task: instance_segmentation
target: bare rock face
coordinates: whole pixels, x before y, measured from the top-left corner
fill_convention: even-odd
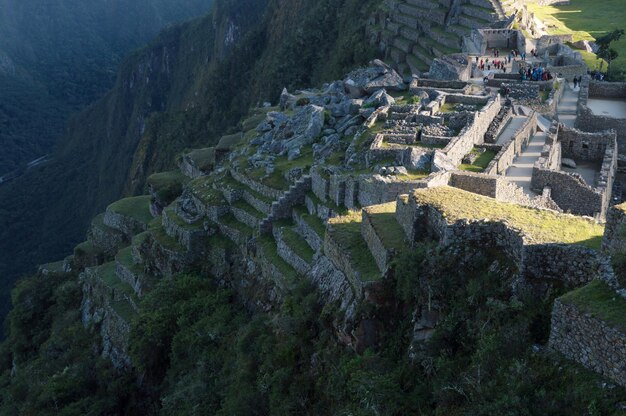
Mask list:
[[[391,91],[404,91],[406,88],[403,78],[390,66],[379,60],[370,61],[370,66],[366,68],[362,68],[354,71],[349,74],[344,82],[344,84],[350,95],[355,98],[359,98],[367,94],[371,94],[381,89],[385,89]]]
[[[571,159],[567,158],[562,158],[561,163],[562,166],[565,167],[575,169],[577,168],[577,165],[575,161]]]
[[[446,155],[442,153],[437,151],[434,155],[432,165],[432,171],[437,172],[455,170],[456,166],[452,162]]]
[[[461,54],[456,54],[454,55],[448,55],[434,60],[431,65],[429,74],[431,79],[442,80],[453,80],[468,81],[471,73],[471,64],[465,56]]]

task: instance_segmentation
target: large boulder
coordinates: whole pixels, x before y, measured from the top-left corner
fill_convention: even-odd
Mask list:
[[[386,89],[380,89],[372,94],[364,103],[364,107],[371,107],[390,106],[395,104],[395,99],[387,93]]]
[[[286,88],[284,88],[281,94],[279,101],[279,106],[281,111],[283,111],[294,108],[298,100],[296,96],[289,93]]]
[[[456,169],[456,166],[448,156],[442,152],[436,151],[433,156],[432,169],[433,172],[442,172],[454,170]]]
[[[378,59],[371,62],[367,68],[358,69],[350,73],[344,82],[344,85],[352,98],[359,98],[365,95],[371,94],[378,90],[383,89],[394,91],[403,91],[407,88],[403,79],[393,68]]]

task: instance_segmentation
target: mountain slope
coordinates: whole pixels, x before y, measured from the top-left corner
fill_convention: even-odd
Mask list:
[[[0,88],[2,95],[0,106],[0,142],[4,146],[0,157],[0,176],[37,157],[50,152],[61,135],[68,116],[103,95],[113,84],[120,61],[129,51],[141,46],[168,24],[202,14],[210,8],[211,0],[186,0],[173,3],[165,0],[115,1],[96,0],[87,2],[75,0],[1,0],[0,5]]]
[[[250,106],[264,100],[276,101],[281,87],[299,88],[330,79],[371,58],[375,54],[368,46],[365,31],[367,20],[378,1],[337,0],[303,1],[272,0],[268,2],[248,0],[238,2],[222,0],[216,2],[212,15],[166,30],[150,46],[135,53],[124,62],[114,89],[73,119],[53,161],[0,188],[0,254],[0,271],[5,299],[15,277],[34,265],[63,257],[83,238],[88,222],[109,203],[124,194],[142,191],[147,174],[173,166],[175,154],[187,147],[213,144],[244,115]]]

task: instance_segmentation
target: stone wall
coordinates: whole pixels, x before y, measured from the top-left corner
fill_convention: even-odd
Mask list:
[[[369,249],[377,265],[380,272],[384,274],[387,270],[389,263],[393,257],[394,253],[390,250],[387,250],[377,233],[373,225],[370,212],[365,207],[362,212],[361,234]]]
[[[602,247],[606,251],[612,254],[614,254],[626,252],[626,205],[622,204],[623,205],[614,206],[609,209],[606,216],[605,232]]]
[[[363,207],[395,201],[398,195],[406,194],[415,189],[435,187],[448,184],[449,178],[449,174],[445,173],[435,173],[424,179],[412,181],[399,181],[394,177],[385,177],[378,175],[362,175],[359,179],[358,203]]]
[[[620,119],[604,116],[596,115],[587,107],[589,98],[622,98],[626,100],[626,83],[615,83],[591,81],[590,76],[585,76],[581,82],[575,127],[583,131],[594,132],[605,131],[611,129],[617,132],[619,151],[623,153],[621,149],[626,149],[626,119]]]
[[[566,303],[557,298],[553,307],[549,344],[551,348],[562,353],[569,358],[625,387],[626,387],[626,333],[591,314],[587,313],[575,304]]]
[[[613,131],[606,131],[598,133],[589,133],[561,125],[559,126],[558,139],[561,143],[562,149],[562,156],[568,158],[585,161],[603,161],[606,153],[607,146],[611,146],[615,140],[617,134]]]
[[[537,131],[537,113],[533,112],[519,129],[514,133],[513,137],[508,143],[504,144],[502,148],[490,163],[485,170],[485,174],[496,175],[503,175],[513,163],[516,156],[520,154],[530,141],[530,140]]]
[[[544,188],[548,187],[552,190],[551,197],[558,205],[562,209],[577,215],[584,215],[594,217],[601,217],[603,210],[603,195],[595,189],[588,185],[583,178],[576,174],[559,171],[543,169],[534,166],[531,184],[533,190],[540,193]]]
[[[500,49],[503,56],[509,51],[513,49],[517,49],[521,51],[525,50],[526,40],[522,32],[514,29],[474,29],[469,38],[471,44],[471,48],[467,48],[468,53],[478,54],[482,56],[487,55],[491,55],[490,51],[493,47]]]
[[[472,150],[475,145],[483,143],[485,134],[488,130],[493,120],[500,111],[502,105],[500,96],[498,95],[487,103],[481,110],[473,114],[473,121],[460,133],[458,137],[454,138],[442,151],[455,165],[459,165],[464,157]]]
[[[617,287],[617,282],[608,258],[593,250],[583,246],[558,244],[538,244],[527,237],[522,230],[516,229],[501,221],[469,220],[465,219],[449,223],[445,216],[437,209],[428,205],[418,205],[413,197],[409,197],[408,201],[402,198],[398,199],[396,217],[410,242],[425,238],[432,238],[438,241],[440,246],[450,250],[462,250],[466,247],[496,247],[502,250],[516,265],[524,282],[537,289],[545,290],[545,284],[556,284],[569,288],[575,288],[594,279],[606,281],[612,287]]]
[[[273,234],[276,241],[277,247],[277,251],[278,255],[294,268],[300,275],[305,276],[309,273],[310,269],[310,265],[303,259],[295,253],[283,239],[283,233],[282,228],[275,227],[273,230]]]
[[[544,282],[559,281],[567,288],[572,289],[580,287],[594,279],[600,279],[615,287],[615,277],[609,259],[597,251],[583,246],[552,244],[536,244],[534,245],[525,245],[524,250],[523,275],[530,281],[540,281]]]
[[[558,131],[558,136],[554,136],[554,126],[552,126],[550,135],[541,157],[534,166],[531,187],[538,192],[547,187],[551,189],[551,197],[561,209],[580,215],[585,215],[604,218],[610,203],[617,165],[616,132],[586,133],[560,125]],[[596,181],[593,186],[588,185],[578,174],[560,171],[561,152],[562,156],[587,161],[603,161]]]
[[[310,171],[311,178],[312,182],[312,190],[315,195],[322,201],[327,201],[329,195],[329,191],[330,181],[329,182],[330,173],[321,167],[313,167]]]

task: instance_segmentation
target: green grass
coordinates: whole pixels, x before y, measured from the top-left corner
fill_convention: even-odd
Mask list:
[[[472,153],[479,155],[477,159],[471,164],[462,164],[458,166],[460,170],[468,171],[478,173],[483,172],[496,155],[496,152],[489,150],[482,153],[478,153],[477,149],[473,149]]]
[[[406,175],[397,175],[397,179],[404,182],[420,180],[425,178],[429,176],[431,172],[427,171],[417,170],[408,170]]]
[[[326,226],[322,220],[319,217],[309,214],[307,210],[303,206],[299,206],[294,208],[299,216],[300,216],[309,227],[313,229],[318,236],[323,239],[326,231]]]
[[[604,225],[599,224],[592,220],[551,211],[534,209],[514,204],[501,202],[490,198],[446,186],[437,188],[414,190],[414,195],[417,199],[418,203],[431,205],[444,214],[448,222],[452,223],[462,219],[472,219],[505,220],[511,225],[524,231],[527,236],[537,243],[564,243],[581,245],[599,250],[604,232]]]
[[[216,150],[230,150],[237,145],[243,140],[243,135],[240,131],[240,133],[231,134],[231,135],[222,136],[216,147]]]
[[[253,170],[246,172],[246,175],[259,182],[271,188],[279,190],[287,190],[291,184],[284,178],[283,173],[295,168],[302,168],[307,172],[314,163],[313,151],[312,147],[302,148],[301,158],[289,161],[287,155],[279,157],[274,160],[275,171],[271,175],[266,175],[264,168],[253,169]]]
[[[114,291],[118,291],[130,297],[135,298],[137,297],[132,287],[127,283],[123,281],[117,276],[116,271],[116,266],[115,262],[110,262],[104,264],[97,269],[97,274],[101,278],[105,285]]]
[[[132,218],[147,225],[153,218],[150,212],[150,208],[151,196],[147,195],[142,196],[126,198],[115,202],[108,206],[107,210],[117,213],[124,216]]]
[[[102,249],[99,249],[101,248],[95,246],[91,241],[85,241],[85,242],[78,244],[74,249],[74,254],[78,256],[87,255],[98,255],[102,253]]]
[[[215,164],[215,147],[208,147],[210,148],[198,149],[192,150],[188,155],[189,157],[194,163],[197,168],[203,171],[212,169]]]
[[[448,113],[455,112],[458,106],[458,103],[449,103],[447,102],[439,108],[438,113]]]
[[[369,217],[373,227],[386,249],[394,249],[398,251],[403,250],[407,246],[404,232],[400,225],[397,221],[395,216],[396,208],[396,201],[389,203],[371,206],[364,208]]]
[[[571,0],[571,4],[560,6],[539,6],[533,3],[528,4],[529,10],[548,25],[550,34],[572,34],[574,42],[581,40],[595,40],[595,38],[600,37],[615,29],[626,28],[626,10],[623,0]],[[613,63],[613,69],[617,71],[626,71],[626,37],[623,37],[620,41],[613,43],[612,47],[621,55]],[[588,53],[584,55],[591,69],[595,69],[594,61]]]
[[[206,176],[208,177],[201,177],[193,180],[188,183],[187,187],[192,193],[196,197],[205,204],[211,206],[216,206],[225,205],[226,202],[221,191],[218,190],[213,187],[215,180],[213,177]]]
[[[235,229],[248,236],[252,236],[254,231],[252,228],[240,222],[231,214],[228,214],[220,218],[220,222],[225,225],[231,228]]]
[[[362,215],[360,211],[350,211],[345,215],[329,219],[329,227],[328,231],[334,240],[344,252],[349,255],[353,268],[359,272],[360,279],[365,282],[380,280],[381,276],[376,263],[366,243],[361,234],[361,229]]]
[[[281,274],[287,278],[295,279],[297,277],[297,273],[295,269],[290,265],[278,254],[275,240],[271,237],[267,236],[260,236],[257,241],[261,247],[264,254],[271,263],[279,270]]]
[[[262,219],[266,216],[264,214],[246,202],[242,200],[239,200],[232,204],[232,207],[242,210],[254,217],[258,219]]]
[[[181,194],[183,187],[190,179],[184,175],[179,170],[165,172],[156,173],[148,177],[147,182],[156,193],[158,200],[170,202]]]
[[[605,282],[599,280],[595,280],[587,285],[566,294],[559,299],[564,303],[574,305],[582,309],[585,313],[589,313],[613,326],[618,327],[622,332],[626,331],[626,300],[609,287]]]
[[[264,195],[257,191],[251,188],[246,185],[241,183],[236,180],[230,175],[225,175],[224,178],[220,179],[219,182],[220,185],[228,186],[234,189],[239,189],[243,190],[247,192],[257,199],[269,204],[273,203],[273,199]]]
[[[315,252],[308,244],[304,238],[300,235],[292,228],[284,227],[282,230],[282,238],[285,243],[300,257],[308,263],[312,262]]]
[[[166,247],[174,251],[181,253],[185,253],[186,249],[175,239],[169,236],[165,231],[162,225],[160,216],[151,221],[148,227],[148,230],[153,237],[161,244]]]
[[[186,222],[176,213],[173,205],[170,205],[163,210],[167,213],[168,218],[169,218],[178,226],[186,230],[193,230],[202,229],[204,225],[203,221],[199,220],[194,223],[190,224]]]

